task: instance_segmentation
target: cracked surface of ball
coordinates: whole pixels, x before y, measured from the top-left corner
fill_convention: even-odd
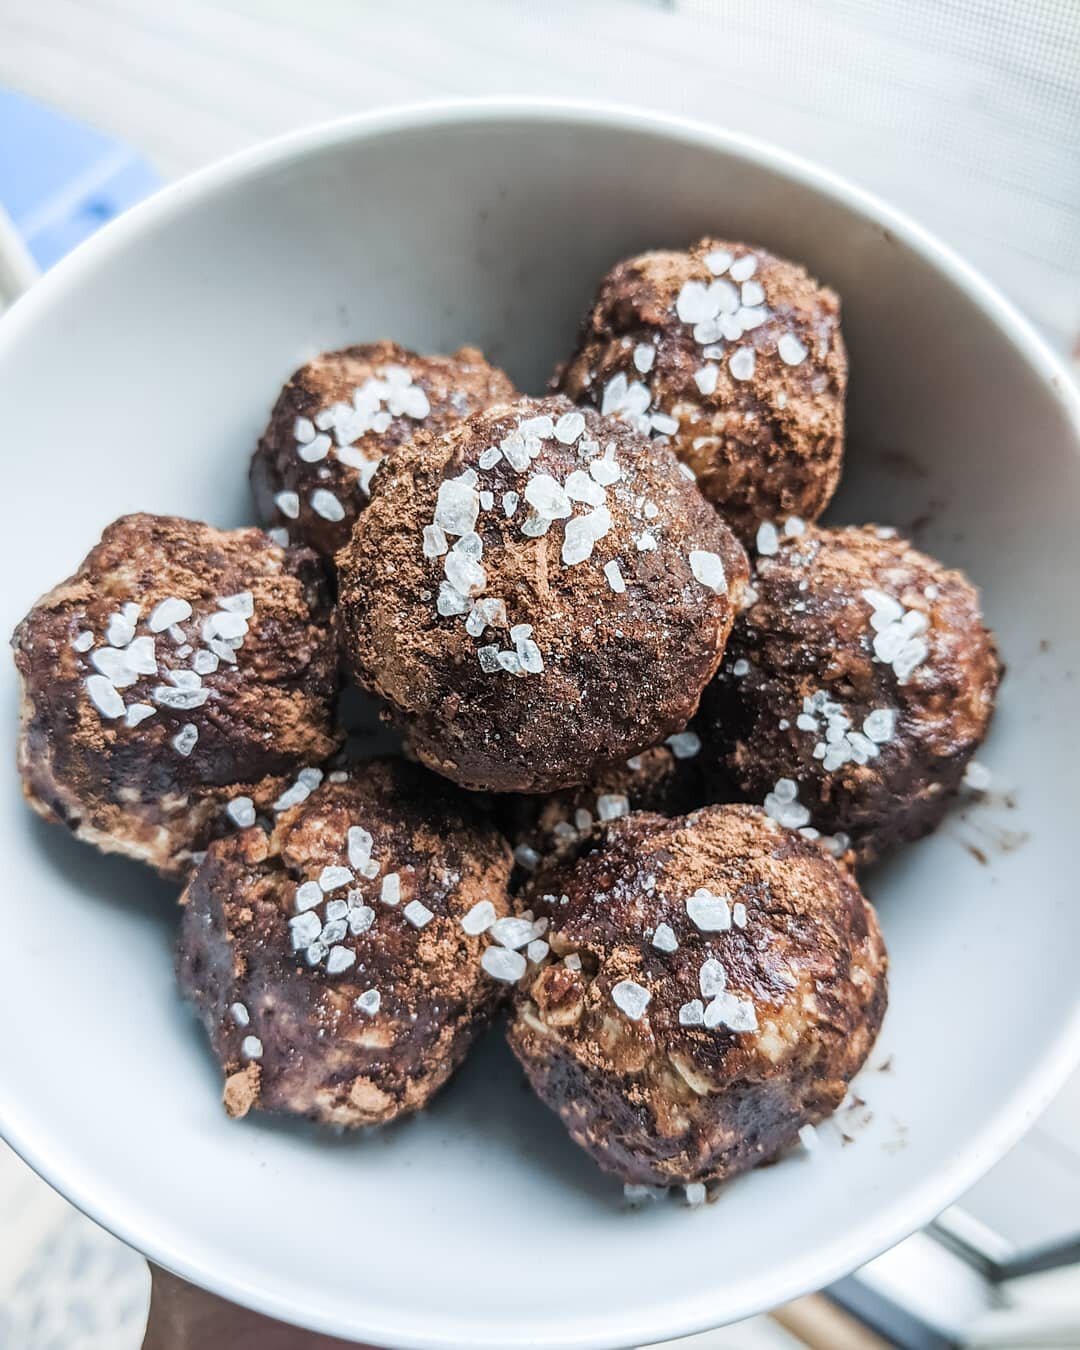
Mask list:
[[[464,347],[450,355],[420,355],[393,342],[384,341],[323,353],[294,373],[280,393],[251,463],[250,479],[259,516],[268,526],[287,530],[291,541],[308,545],[329,559],[348,541],[354,522],[368,501],[374,473],[386,455],[421,429],[438,432],[469,413],[515,396],[515,390],[505,373],[489,364],[477,348]]]
[[[931,831],[940,821],[990,723],[1001,671],[994,638],[984,622],[976,590],[962,573],[945,567],[891,532],[869,528],[807,529],[801,536],[777,540],[774,554],[758,557],[753,585],[757,599],[738,617],[719,675],[705,695],[701,724],[705,739],[742,795],[762,804],[790,825],[847,837],[864,862]]]
[[[536,876],[523,900],[550,917],[550,958],[519,985],[509,1040],[534,1089],[596,1162],[628,1183],[652,1185],[720,1181],[775,1158],[794,1143],[802,1126],[817,1123],[835,1110],[874,1042],[887,1002],[885,951],[874,914],[850,874],[821,850],[750,806],[712,806],[673,821],[641,813],[610,823]]]
[[[620,262],[605,277],[583,322],[577,350],[555,378],[558,389],[577,401],[626,418],[653,434],[667,437],[678,456],[696,472],[698,485],[749,546],[761,521],[779,521],[792,515],[815,521],[836,491],[843,457],[847,356],[841,335],[839,299],[798,265],[746,244],[706,237],[685,250],[652,251]]]
[[[73,575],[40,599],[14,633],[15,662],[23,685],[18,761],[26,797],[36,811],[88,843],[147,862],[166,875],[182,877],[211,838],[237,827],[227,810],[267,811],[299,770],[330,755],[340,742],[333,719],[338,680],[332,612],[322,566],[308,549],[281,549],[257,529],[222,531],[191,520],[141,514],[117,519]]]
[[[345,658],[359,682],[385,700],[416,755],[428,766],[470,788],[536,793],[575,785],[684,729],[718,663],[748,574],[743,549],[664,446],[651,444],[631,427],[553,398],[504,404],[474,415],[438,437],[422,433],[395,454],[339,560],[339,607]]]
[[[464,930],[461,920],[479,900],[487,900],[499,917],[508,914],[509,848],[460,793],[416,766],[387,758],[340,772],[279,818],[271,834],[255,827],[214,843],[186,889],[176,963],[181,992],[196,1005],[225,1075],[224,1104],[233,1117],[258,1108],[345,1127],[381,1124],[422,1108],[453,1073],[506,994],[507,985],[491,978],[480,964],[489,939]]]

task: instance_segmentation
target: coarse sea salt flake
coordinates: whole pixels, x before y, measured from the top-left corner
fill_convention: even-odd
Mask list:
[[[699,985],[701,993],[706,997],[711,997],[722,992],[726,988],[727,980],[727,973],[721,962],[715,958],[707,958],[701,966],[699,973]]]
[[[645,374],[651,370],[655,361],[656,349],[652,344],[644,343],[635,346],[633,356],[634,364],[639,373]]]
[[[193,723],[185,723],[171,740],[174,750],[183,757],[189,756],[193,751],[199,736],[198,728]]]
[[[462,928],[468,935],[473,936],[479,935],[489,929],[496,919],[496,910],[490,900],[479,900],[461,918],[460,922]]]
[[[479,493],[463,473],[455,478],[445,480],[440,484],[433,523],[440,526],[447,535],[461,536],[473,531],[479,512]]]
[[[718,594],[727,594],[727,582],[722,560],[717,554],[708,551],[694,550],[689,553],[689,562],[692,574],[699,583]]]
[[[694,379],[697,386],[702,395],[708,396],[714,393],[718,382],[719,372],[719,366],[714,363],[707,363],[695,372]]]
[[[980,792],[987,792],[992,784],[992,773],[985,765],[975,760],[971,760],[966,767],[962,779],[963,785],[973,791]]]
[[[517,916],[508,916],[494,921],[487,930],[490,937],[501,946],[515,950],[525,946],[535,935],[532,921]]]
[[[626,585],[620,569],[618,560],[613,559],[604,565],[604,572],[611,590],[618,594],[625,593]]]
[[[124,715],[125,707],[123,700],[110,680],[103,674],[95,674],[87,677],[85,683],[88,697],[103,717],[113,719]]]
[[[665,744],[670,748],[675,758],[679,760],[693,758],[700,752],[702,743],[699,735],[691,730],[676,733],[666,738]]]
[[[329,892],[351,883],[354,879],[352,871],[348,868],[338,865],[330,865],[323,867],[318,879],[318,883],[323,892]]]
[[[191,617],[192,607],[187,601],[177,597],[167,597],[156,605],[149,615],[147,622],[149,629],[154,633],[162,631]]]
[[[651,998],[651,993],[644,987],[632,980],[621,980],[612,989],[612,998],[616,1005],[630,1020],[637,1021],[643,1016]]]
[[[526,958],[519,952],[497,946],[492,946],[485,949],[481,959],[482,969],[492,978],[509,983],[515,983],[525,973],[527,966]]]
[[[778,552],[779,544],[779,535],[775,525],[768,521],[763,521],[759,527],[756,536],[756,548],[758,553],[764,556],[772,556]]]
[[[326,961],[326,970],[329,975],[339,974],[352,967],[356,961],[356,956],[354,952],[344,946],[336,945],[329,950]]]
[[[337,522],[343,520],[346,513],[341,502],[332,492],[321,488],[311,492],[310,503],[317,515],[331,522]]]
[[[442,527],[436,524],[424,526],[423,535],[423,555],[430,558],[441,556],[447,552],[449,547],[447,537]]]
[[[247,828],[255,824],[256,814],[254,804],[251,798],[247,796],[238,796],[230,801],[226,807],[226,813],[236,826],[243,828]]]
[[[756,356],[753,348],[744,346],[736,349],[729,358],[728,367],[733,378],[742,381],[747,381],[753,377],[756,365]]]
[[[686,908],[689,919],[702,931],[725,931],[731,928],[730,906],[727,897],[715,895],[705,888],[699,888],[694,894],[686,900]]]
[[[630,811],[630,803],[628,797],[624,794],[600,794],[596,800],[596,808],[598,817],[602,821],[610,821],[629,815]]]
[[[661,951],[670,953],[678,949],[678,942],[673,930],[667,923],[661,922],[656,928],[652,938],[652,946]]]
[[[553,428],[555,439],[564,444],[571,445],[577,441],[584,431],[586,426],[585,417],[579,412],[573,411],[562,414],[555,423]]]
[[[407,921],[413,926],[418,929],[425,927],[434,917],[433,912],[420,901],[414,899],[405,906],[402,912]]]

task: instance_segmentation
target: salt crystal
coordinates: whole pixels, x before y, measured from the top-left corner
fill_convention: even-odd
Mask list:
[[[171,740],[174,750],[183,757],[188,757],[192,752],[198,740],[199,734],[198,729],[193,723],[185,723]]]
[[[630,813],[630,802],[625,794],[600,794],[596,800],[596,808],[598,817],[602,821],[610,821],[626,816]]]
[[[191,617],[192,611],[191,605],[185,600],[175,597],[167,597],[157,604],[151,612],[147,621],[148,626],[153,634],[162,631]]]
[[[753,348],[744,346],[736,349],[729,358],[728,367],[733,378],[742,381],[750,380],[754,375],[756,363],[756,356]]]
[[[613,559],[604,565],[604,572],[611,590],[619,594],[626,592],[626,586],[617,560]]]
[[[669,953],[678,949],[678,942],[672,929],[667,923],[662,922],[656,927],[652,940],[652,945],[658,950]]]
[[[496,910],[490,900],[480,900],[475,903],[460,920],[462,929],[471,936],[479,935],[489,929],[496,919]]]
[[[568,412],[561,415],[554,425],[554,437],[560,442],[567,445],[573,445],[585,430],[586,424],[584,416],[579,412]]]
[[[666,743],[676,759],[681,760],[695,757],[701,750],[701,739],[696,732],[689,730],[673,734],[666,739]]]
[[[356,961],[356,954],[348,948],[335,944],[329,951],[326,960],[326,972],[331,975],[340,974],[354,965]]]
[[[255,808],[252,799],[247,796],[238,796],[230,801],[226,807],[226,813],[239,828],[247,828],[255,824],[256,816]]]
[[[621,980],[612,989],[612,998],[616,1005],[630,1020],[637,1021],[643,1016],[651,998],[650,992],[644,987],[632,980]]]
[[[727,594],[727,583],[722,560],[717,554],[707,551],[694,550],[689,553],[689,562],[692,574],[699,583],[718,594]]]
[[[708,396],[714,393],[718,382],[719,368],[715,363],[708,363],[700,368],[695,372],[694,379],[697,386],[702,395]]]
[[[699,987],[703,996],[711,997],[724,991],[727,983],[727,973],[721,962],[714,958],[707,958],[701,966],[699,973]]]
[[[729,903],[727,897],[714,895],[705,888],[698,888],[694,895],[687,899],[686,906],[688,917],[702,931],[725,931],[731,928],[731,920]]]
[[[407,921],[418,930],[424,927],[434,918],[433,912],[420,901],[414,899],[405,906],[402,912]]]
[[[787,332],[780,336],[777,345],[777,351],[782,361],[789,366],[796,366],[802,363],[808,354],[808,349],[793,333]]]
[[[775,526],[770,521],[765,521],[759,526],[756,537],[756,548],[758,553],[764,556],[774,555],[778,552],[779,544],[779,535]]]
[[[514,983],[524,975],[527,965],[525,957],[519,952],[496,946],[485,948],[481,961],[482,968],[491,977],[507,983]]]
[[[441,526],[435,524],[425,526],[423,532],[423,555],[430,558],[441,556],[447,552],[448,548],[447,536]]]

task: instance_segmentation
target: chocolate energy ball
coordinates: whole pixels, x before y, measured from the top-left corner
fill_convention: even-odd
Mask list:
[[[752,542],[760,522],[794,514],[813,521],[823,512],[838,484],[842,464],[847,358],[840,331],[838,298],[797,265],[745,244],[705,237],[686,251],[653,251],[621,262],[602,280],[597,297],[583,324],[576,353],[556,377],[557,387],[577,401],[627,419],[642,430],[668,439],[678,456],[695,471],[702,493],[716,504],[746,545]]]
[[[214,843],[186,890],[176,966],[181,992],[197,1006],[225,1075],[224,1104],[233,1117],[255,1108],[347,1127],[380,1124],[423,1107],[455,1070],[509,988],[483,967],[487,927],[508,915],[507,886],[512,860],[506,843],[460,795],[418,767],[399,760],[373,760],[350,771],[336,771],[302,803],[280,816],[272,834],[252,828]]]
[[[479,350],[465,346],[450,356],[422,356],[390,341],[326,352],[294,373],[282,390],[252,460],[250,478],[260,519],[329,558],[348,541],[354,522],[369,498],[372,477],[385,455],[423,428],[437,432],[469,413],[515,396],[515,389],[504,372],[488,364]]]
[[[675,821],[640,813],[613,822],[584,841],[576,855],[556,860],[538,875],[524,898],[550,917],[548,961],[520,985],[509,1040],[537,1093],[600,1166],[632,1185],[696,1184],[726,1179],[774,1158],[793,1144],[801,1130],[835,1111],[873,1044],[886,1007],[886,955],[873,911],[848,872],[819,849],[750,806],[711,806]]]
[[[21,734],[17,756],[26,797],[38,813],[106,852],[118,852],[145,861],[166,875],[183,876],[211,838],[271,810],[282,794],[302,792],[321,776],[311,765],[328,756],[338,745],[333,713],[338,684],[332,612],[320,560],[307,549],[282,549],[257,529],[223,531],[180,518],[137,514],[111,524],[75,574],[39,600],[14,633],[15,660],[22,682]]]
[[[748,576],[742,548],[664,446],[654,445],[628,424],[575,408],[563,398],[503,404],[474,415],[439,436],[423,432],[396,453],[381,474],[379,491],[359,520],[351,542],[338,555],[340,610],[346,660],[363,686],[385,699],[415,753],[426,765],[470,788],[509,792],[543,792],[580,784],[686,727],[717,664]]]
[[[666,743],[634,756],[620,765],[611,766],[599,779],[585,785],[544,796],[510,795],[499,802],[506,833],[514,845],[515,861],[526,872],[534,871],[547,855],[574,845],[597,824],[641,810],[667,816],[681,815],[705,803],[707,790],[699,769],[700,737],[692,729],[669,736]]]
[[[946,569],[887,528],[808,529],[763,541],[767,551],[758,557],[750,604],[737,621],[721,671],[706,697],[702,726],[738,789],[788,826],[828,836],[838,852],[852,843],[863,862],[936,827],[989,725],[1001,670],[993,637],[984,624],[975,589],[961,572]]]

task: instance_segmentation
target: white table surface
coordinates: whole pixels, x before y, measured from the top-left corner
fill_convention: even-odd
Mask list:
[[[167,5],[145,0],[0,0],[0,85],[10,85],[132,143],[168,178],[180,175],[252,142],[311,122],[390,103],[441,97],[515,93],[605,98],[688,115],[771,141],[824,163],[916,216],[990,276],[1064,352],[1076,355],[1080,328],[1080,7],[1061,0],[765,0],[504,0],[193,0]],[[21,1350],[132,1350],[146,1293],[143,1262],[74,1213],[0,1146],[0,1346]],[[1080,1084],[1077,1078],[1024,1144],[977,1187],[971,1199],[987,1220],[1016,1221],[1016,1196],[1038,1185],[1065,1213],[1080,1214]],[[791,1343],[778,1328],[756,1322],[695,1343],[750,1349]]]

